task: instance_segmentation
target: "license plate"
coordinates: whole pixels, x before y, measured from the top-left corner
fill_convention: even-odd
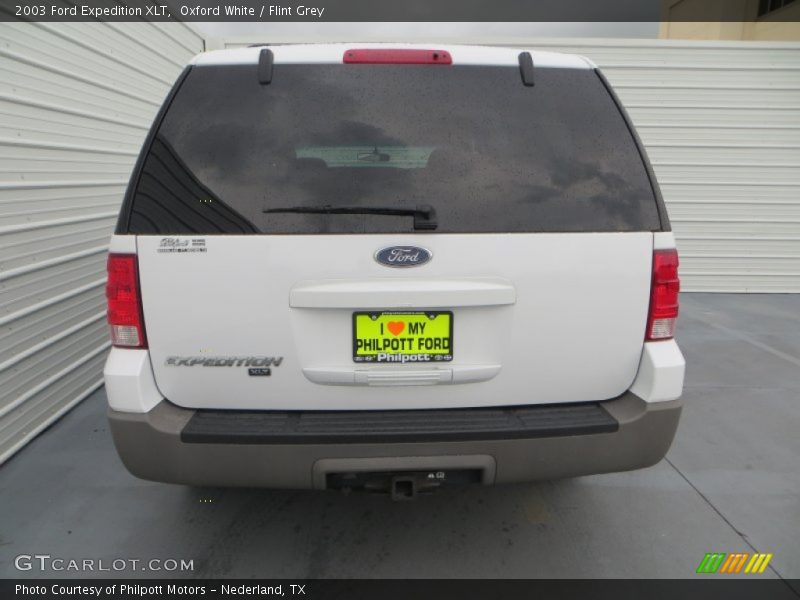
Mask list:
[[[428,311],[424,312],[353,312],[353,361],[361,363],[419,363],[449,361],[453,360],[453,314],[449,311]]]

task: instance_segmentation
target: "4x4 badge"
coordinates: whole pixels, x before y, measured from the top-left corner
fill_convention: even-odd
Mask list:
[[[376,252],[374,257],[377,262],[388,267],[412,267],[424,265],[432,259],[432,253],[428,250],[424,248],[415,246],[391,246],[380,249]]]

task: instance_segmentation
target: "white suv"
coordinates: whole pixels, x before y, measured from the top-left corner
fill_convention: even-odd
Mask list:
[[[506,48],[370,44],[256,47],[199,54],[183,72],[158,115],[135,168],[111,246],[107,295],[113,344],[105,369],[112,433],[122,461],[133,474],[147,479],[196,485],[385,490],[400,498],[450,483],[501,483],[633,469],[659,462],[670,445],[679,419],[685,362],[672,336],[678,311],[678,258],[664,205],[647,157],[622,106],[595,65],[583,57]]]

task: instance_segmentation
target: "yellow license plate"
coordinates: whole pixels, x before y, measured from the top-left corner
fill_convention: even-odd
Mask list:
[[[395,363],[410,363],[449,361],[453,360],[453,314],[449,311],[428,311],[424,312],[353,312],[353,358],[354,362]]]

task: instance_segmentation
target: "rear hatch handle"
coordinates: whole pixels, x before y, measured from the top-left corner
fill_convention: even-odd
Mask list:
[[[516,289],[512,282],[502,278],[490,277],[460,278],[387,278],[374,277],[366,279],[342,280],[328,279],[299,281],[290,289],[289,304],[290,308],[315,309],[400,309],[413,307],[438,308],[487,307],[511,305],[516,303]]]

